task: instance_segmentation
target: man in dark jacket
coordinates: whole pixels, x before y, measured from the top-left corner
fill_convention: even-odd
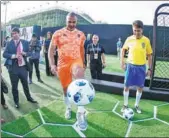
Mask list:
[[[87,52],[87,60],[88,66],[90,69],[92,79],[99,79],[100,81],[102,74],[102,69],[106,66],[105,59],[105,54],[104,56],[105,51],[103,47],[98,43],[99,39],[99,36],[97,35],[93,35],[92,40],[93,42],[92,43],[88,45]]]
[[[52,33],[51,32],[47,32],[47,39],[44,41],[43,46],[43,50],[42,50],[44,54],[45,58],[46,71],[46,75],[48,76],[52,76],[52,72],[50,70],[49,62],[48,55],[48,51],[49,47],[52,37]]]
[[[8,109],[8,106],[6,105],[5,96],[4,98],[4,93],[6,93],[8,92],[8,89],[6,84],[1,74],[1,104],[4,109]],[[5,91],[6,91],[7,92],[5,92]]]
[[[43,82],[40,77],[39,65],[40,53],[41,49],[40,42],[38,40],[36,35],[34,34],[33,33],[32,38],[29,44],[29,49],[31,56],[29,57],[29,61],[31,68],[29,72],[29,84],[33,83],[32,82],[33,65],[34,64],[36,72],[36,75],[39,82],[43,83]]]
[[[9,74],[12,86],[12,92],[16,108],[19,108],[19,101],[18,88],[18,84],[20,78],[24,91],[26,97],[28,101],[33,103],[37,103],[37,101],[36,101],[31,97],[28,85],[28,81],[27,80],[28,74],[26,57],[29,56],[29,48],[28,41],[24,40],[22,40],[19,38],[19,34],[20,32],[18,28],[13,28],[12,31],[12,40],[8,42],[4,51],[3,56],[5,58],[6,58],[5,66],[7,67]]]

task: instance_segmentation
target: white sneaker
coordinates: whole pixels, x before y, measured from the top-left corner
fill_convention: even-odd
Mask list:
[[[86,114],[84,113],[77,112],[76,119],[77,117],[77,123],[78,127],[81,131],[85,131],[87,128]]]
[[[135,109],[138,114],[141,114],[142,113],[140,108],[138,107],[140,106],[135,106]]]
[[[67,108],[65,112],[65,117],[66,119],[70,119],[71,117],[71,108]]]

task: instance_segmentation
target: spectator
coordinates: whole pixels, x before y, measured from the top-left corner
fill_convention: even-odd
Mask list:
[[[8,90],[6,85],[1,75],[1,104],[4,109],[8,109],[8,106],[6,105],[5,96],[4,98],[4,93],[6,93],[5,90],[7,89]],[[8,91],[7,90],[7,92],[8,92]]]
[[[102,69],[106,66],[104,52],[105,54],[104,48],[98,43],[99,39],[99,36],[97,35],[93,35],[92,40],[93,42],[92,43],[88,45],[87,52],[88,59],[87,57],[88,66],[90,67],[90,71],[91,73],[92,79],[101,79],[102,71]]]
[[[39,82],[43,83],[43,81],[41,80],[39,68],[40,53],[41,49],[40,42],[38,40],[36,35],[34,34],[33,33],[32,38],[29,44],[29,50],[31,54],[30,58],[29,56],[29,61],[31,69],[29,72],[29,84],[32,84],[32,78],[33,68],[33,64],[34,64],[36,72],[36,74],[38,81]]]
[[[4,47],[6,47],[7,42],[11,41],[10,40],[10,37],[8,36],[6,36],[4,43]]]
[[[121,38],[119,38],[117,44],[116,43],[117,47],[117,56],[120,60],[120,54],[121,56],[120,52],[121,54],[122,43]]]
[[[84,63],[86,67],[87,65],[87,48],[90,43],[92,43],[91,38],[91,34],[86,34],[86,38],[87,38],[84,45],[85,49],[85,63]]]
[[[43,53],[45,56],[46,70],[46,75],[48,76],[52,76],[52,74],[50,70],[49,63],[48,55],[48,51],[52,36],[52,33],[51,32],[47,32],[47,38],[44,43],[43,48]]]

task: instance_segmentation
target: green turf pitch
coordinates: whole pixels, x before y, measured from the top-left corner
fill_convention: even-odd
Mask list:
[[[13,137],[13,136],[2,132],[1,135],[1,137],[5,138],[8,137]]]
[[[90,111],[95,110],[103,110],[101,111],[106,110],[111,111],[116,103],[117,101],[118,100],[114,98],[112,94],[98,93],[97,94],[97,95],[94,99],[92,103],[86,106],[86,107],[89,111],[92,110]]]
[[[67,121],[64,117],[65,109],[66,109],[63,101],[57,101],[52,104],[46,107],[41,108],[40,110],[44,119],[47,123],[51,123],[66,124],[72,124],[74,123],[76,118],[76,114],[75,113],[77,109],[74,106],[72,109],[72,119],[68,120]]]
[[[41,122],[40,117],[37,111],[32,113],[31,113],[25,116],[20,118],[21,119],[16,120],[11,123],[6,124],[2,126],[2,130],[5,131],[9,131],[7,132],[13,133],[19,135],[23,135],[27,133],[33,129],[43,123]]]
[[[88,116],[88,123],[89,127],[88,128],[84,133],[87,137],[120,137],[124,136],[127,130],[128,124],[128,122],[126,120],[122,119],[118,116],[111,112],[96,112],[94,113],[89,113]]]
[[[89,105],[85,107],[89,112],[87,116],[88,126],[87,130],[82,132],[86,137],[124,137],[128,129],[129,123],[128,121],[124,119],[112,112],[112,110],[119,100],[120,103],[117,107],[116,112],[120,112],[122,104],[123,97],[121,96],[97,92],[94,101]],[[41,136],[48,137],[79,137],[80,133],[79,135],[71,126],[60,126],[43,124],[37,111],[29,114],[10,123],[3,125],[2,130],[13,133],[19,135],[23,135],[27,134],[26,137],[43,137]],[[141,119],[153,118],[154,112],[154,105],[157,106],[161,104],[165,104],[165,102],[154,101],[150,100],[141,100],[140,106],[143,112],[142,114],[135,114],[133,121],[140,120],[143,122],[133,122],[129,136],[137,137],[138,136],[142,137],[151,136],[161,136],[165,137],[165,136],[169,135],[169,131],[166,131],[169,129],[169,125],[166,124],[157,120],[153,120],[145,121]],[[40,108],[40,111],[45,122],[46,123],[50,123],[68,125],[73,125],[76,120],[76,111],[77,109],[74,105],[72,111],[72,117],[70,120],[66,120],[64,117],[65,108],[64,103],[61,98],[60,100],[55,101],[47,106]],[[168,105],[164,105],[157,108],[159,113],[156,115],[162,120],[167,121],[168,111]],[[134,104],[135,98],[129,98],[129,104],[131,108]],[[1,132],[3,138],[7,136],[7,135]],[[153,134],[156,132],[156,135]]]
[[[44,125],[38,128],[29,134],[25,136],[27,137],[79,137],[79,136],[74,129],[70,126],[56,126]]]
[[[156,120],[151,120],[143,122],[138,122],[134,124],[133,125],[131,129],[131,131],[129,135],[129,137],[168,137],[169,135],[169,125],[167,125]]]
[[[158,118],[165,121],[169,123],[169,104],[167,105],[165,105],[157,107],[157,118]]]

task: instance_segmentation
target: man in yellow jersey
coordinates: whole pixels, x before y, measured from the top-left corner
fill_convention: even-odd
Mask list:
[[[71,106],[67,96],[67,88],[72,81],[72,77],[76,79],[80,78],[84,78],[84,70],[85,72],[84,65],[84,45],[86,38],[83,32],[79,31],[76,27],[77,22],[77,18],[76,14],[72,12],[67,15],[66,20],[66,27],[63,28],[59,30],[54,33],[50,44],[49,51],[48,55],[52,73],[55,74],[57,73],[64,91],[64,99],[66,106],[65,118],[70,120],[71,116]],[[78,126],[81,130],[86,130],[87,126],[87,124],[85,114],[85,110],[83,106],[78,106],[77,116],[77,120]],[[54,53],[56,46],[58,50],[58,63],[56,68],[56,66],[54,61],[54,57],[53,53]]]
[[[135,20],[137,21],[134,21],[132,26],[133,28],[133,35],[127,38],[123,46],[121,54],[121,68],[125,70],[125,76],[124,85],[125,85],[123,93],[124,99],[124,105],[120,112],[123,112],[127,107],[128,109],[128,105],[129,87],[132,86],[136,86],[137,88],[136,96],[135,107],[136,112],[140,114],[141,113],[141,109],[139,107],[139,101],[140,101],[143,89],[146,76],[150,76],[151,75],[152,55],[152,50],[151,46],[150,41],[148,38],[143,35],[143,22],[139,20]],[[125,50],[129,50],[127,62],[127,64],[125,64],[124,58]],[[146,73],[146,57],[148,57],[148,70]]]

